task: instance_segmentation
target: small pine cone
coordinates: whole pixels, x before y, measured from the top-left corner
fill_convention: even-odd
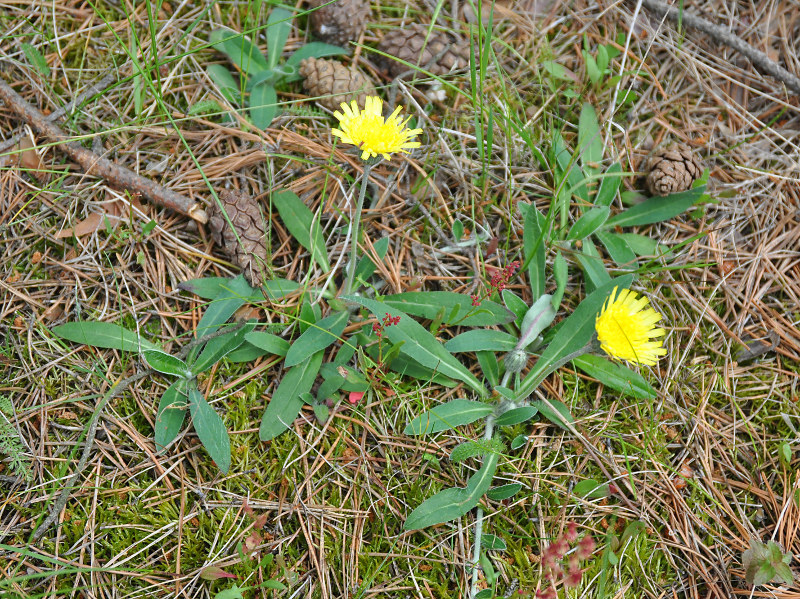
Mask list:
[[[309,0],[310,8],[317,9],[310,13],[309,18],[311,30],[315,36],[324,42],[344,47],[348,46],[350,41],[357,41],[366,28],[368,18],[370,14],[370,8],[367,0],[338,0],[332,3],[328,0]]]
[[[417,66],[439,76],[444,75],[455,69],[467,68],[469,61],[469,45],[459,41],[449,34],[435,30],[429,32],[428,26],[419,24],[413,24],[406,28],[389,30],[377,46],[380,51],[400,59],[412,65]],[[408,66],[398,61],[387,59],[385,63],[391,75],[395,77],[409,70]]]
[[[672,193],[685,191],[691,188],[692,183],[703,174],[703,164],[686,145],[674,144],[664,149],[656,152],[648,161],[646,170],[649,171],[646,180],[646,185],[650,194],[656,196],[664,196]]]
[[[360,107],[364,108],[367,96],[376,95],[374,86],[370,79],[357,70],[348,68],[336,60],[308,58],[300,62],[299,73],[304,79],[303,85],[308,94],[315,97],[320,104],[332,110],[339,110],[341,102],[349,102],[355,100]]]
[[[241,192],[222,190],[219,194],[220,201],[234,229],[233,231],[216,202],[211,204],[208,211],[209,215],[208,225],[214,242],[223,249],[233,262],[241,268],[245,277],[253,287],[259,288],[262,284],[267,260],[267,252],[263,217],[256,202],[248,195]]]

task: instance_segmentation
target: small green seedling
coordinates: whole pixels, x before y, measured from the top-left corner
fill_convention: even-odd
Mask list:
[[[282,8],[275,8],[270,13],[266,28],[267,52],[263,55],[256,45],[244,35],[227,29],[216,29],[210,36],[210,44],[228,57],[240,73],[242,85],[238,84],[227,68],[218,64],[207,66],[207,73],[226,99],[233,105],[247,106],[252,124],[261,129],[267,128],[278,113],[277,86],[301,79],[297,68],[303,59],[345,54],[346,50],[340,47],[320,42],[312,42],[304,45],[297,50],[284,62],[278,63],[291,28],[292,13]]]
[[[789,565],[793,557],[792,552],[784,552],[777,543],[771,540],[766,544],[751,538],[749,549],[743,552],[742,561],[745,571],[745,578],[748,584],[758,586],[773,582],[792,584],[794,580],[794,575]]]

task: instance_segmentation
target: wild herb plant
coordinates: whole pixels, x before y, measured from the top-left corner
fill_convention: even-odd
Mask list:
[[[658,251],[657,245],[642,235],[619,233],[622,227],[649,224],[673,217],[704,198],[704,186],[667,197],[648,199],[612,216],[610,211],[625,173],[617,162],[603,170],[599,166],[604,159],[600,128],[593,107],[584,104],[580,115],[577,147],[571,151],[559,134],[554,135],[548,151],[535,154],[553,176],[554,199],[544,214],[533,204],[519,203],[524,221],[522,256],[493,272],[487,291],[472,296],[444,291],[419,291],[382,296],[366,284],[389,247],[387,238],[374,244],[375,256],[357,258],[359,210],[355,209],[350,230],[353,251],[342,294],[336,298],[326,285],[319,289],[304,288],[304,299],[289,319],[282,337],[256,322],[225,325],[244,303],[278,299],[301,288],[298,283],[273,278],[260,290],[253,289],[240,277],[230,280],[216,278],[188,281],[181,287],[210,301],[195,333],[200,337],[174,356],[134,332],[109,323],[77,322],[54,327],[55,334],[78,343],[138,352],[149,368],[176,379],[160,399],[155,428],[155,442],[162,451],[177,437],[188,411],[199,438],[223,473],[231,464],[230,440],[221,418],[200,393],[195,379],[222,358],[245,362],[267,353],[282,357],[286,370],[266,407],[258,434],[266,442],[286,431],[307,404],[321,421],[328,417],[328,401],[343,391],[358,394],[367,391],[386,372],[452,386],[463,384],[463,395],[417,416],[405,428],[406,435],[430,435],[484,419],[484,438],[463,443],[452,451],[452,462],[481,459],[465,486],[444,489],[415,508],[404,522],[405,530],[416,530],[453,520],[478,507],[474,540],[473,597],[491,597],[493,590],[476,591],[478,564],[488,573],[492,563],[485,550],[504,546],[497,536],[484,545],[482,499],[507,500],[522,488],[517,483],[491,487],[502,457],[526,443],[524,435],[505,441],[506,431],[539,415],[578,436],[569,408],[561,401],[534,396],[543,380],[569,361],[614,390],[641,398],[655,398],[655,392],[645,378],[619,361],[654,365],[662,353],[660,315],[647,306],[647,300],[627,290],[638,274],[648,269],[639,260]],[[363,204],[371,161],[418,145],[411,139],[420,131],[407,129],[397,111],[384,121],[379,100],[375,99],[362,111],[354,106],[342,108],[338,137],[358,147],[366,165],[357,207]],[[317,219],[294,193],[283,190],[273,193],[273,201],[287,229],[327,273],[331,271]],[[565,254],[573,256],[583,272],[586,296],[568,316],[553,326],[570,274]],[[505,287],[519,269],[526,273],[534,301],[529,305]],[[615,267],[609,271],[593,240],[598,240]],[[439,340],[443,328],[460,331],[446,342]],[[548,268],[547,252],[555,252],[552,269]],[[466,364],[478,364],[479,376]],[[571,208],[577,199],[577,218]]]
[[[236,81],[228,69],[215,63],[207,67],[207,73],[231,104],[248,108],[251,120],[255,126],[261,129],[268,127],[278,113],[278,104],[276,88],[301,79],[298,70],[300,62],[306,58],[319,58],[347,53],[344,48],[320,42],[311,42],[302,46],[281,63],[280,59],[290,31],[293,14],[288,10],[276,7],[270,13],[265,31],[267,46],[266,54],[262,54],[254,43],[244,35],[225,29],[217,29],[211,33],[210,42],[213,47],[226,55],[240,73],[240,82]]]

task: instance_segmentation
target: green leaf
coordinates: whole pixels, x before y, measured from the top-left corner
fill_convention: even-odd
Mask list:
[[[365,255],[358,261],[355,273],[354,280],[359,280],[367,281],[375,271],[377,265],[373,261],[370,255]],[[379,260],[383,260],[388,250],[389,244],[389,237],[382,237],[372,245]]]
[[[600,79],[602,75],[598,67],[594,58],[586,50],[581,50],[584,58],[587,76],[592,84],[597,84]]]
[[[244,599],[240,588],[234,583],[230,588],[223,590],[215,594],[214,599]]]
[[[528,437],[524,435],[517,435],[512,441],[510,445],[512,450],[516,450],[525,445],[528,441]]]
[[[269,402],[262,418],[259,434],[261,441],[270,441],[282,433],[290,427],[299,414],[304,404],[301,395],[310,392],[322,362],[322,352],[318,352],[302,363],[288,370]]]
[[[527,304],[517,295],[509,289],[504,289],[502,293],[503,301],[507,308],[513,312],[515,316],[515,321],[518,327],[521,324],[523,319],[529,308]]]
[[[540,413],[552,423],[566,431],[571,431],[564,423],[572,424],[575,420],[568,408],[563,402],[553,399],[548,400],[539,400],[531,402],[532,407],[537,407]]]
[[[500,362],[494,352],[490,351],[476,351],[476,357],[486,380],[491,387],[496,387],[499,383]]]
[[[594,200],[595,206],[610,206],[614,199],[622,181],[622,166],[617,162],[608,167],[601,181],[600,186]]]
[[[656,398],[656,392],[652,387],[642,376],[623,365],[612,362],[600,356],[587,354],[574,359],[573,363],[585,373],[611,388],[640,399],[652,399]]]
[[[547,220],[532,203],[528,208],[524,218],[523,241],[525,260],[528,266],[528,276],[533,296],[537,298],[544,294],[546,283],[545,260],[546,249],[545,244]]]
[[[223,324],[242,306],[252,298],[260,295],[249,285],[241,274],[235,278],[221,283],[221,289],[215,298],[210,302],[197,326],[196,333],[199,337],[215,332]]]
[[[776,574],[776,569],[771,563],[767,562],[760,565],[755,571],[753,575],[751,584],[755,586],[763,585],[772,581]]]
[[[211,64],[205,68],[211,80],[219,89],[224,98],[232,105],[242,104],[241,89],[227,68],[219,64]]]
[[[490,489],[487,493],[487,497],[491,500],[500,501],[510,498],[516,494],[522,489],[523,485],[519,483],[511,483],[499,486]]]
[[[291,29],[291,22],[293,18],[293,14],[286,9],[275,7],[271,12],[268,18],[266,31],[267,43],[267,64],[269,69],[273,69],[277,64]]]
[[[607,497],[610,495],[608,483],[600,483],[593,479],[585,479],[575,484],[572,491],[576,495],[585,498],[594,499]]]
[[[347,50],[341,47],[321,42],[310,42],[302,46],[291,55],[286,62],[287,66],[298,67],[300,62],[307,58],[320,58],[330,56],[347,54]]]
[[[649,236],[633,233],[615,234],[624,241],[628,247],[632,249],[637,256],[655,256],[661,254],[665,248],[659,244],[657,240]]]
[[[476,329],[462,333],[444,343],[444,348],[452,353],[457,353],[481,351],[510,351],[516,346],[517,338],[513,335],[502,331],[487,329]]]
[[[575,255],[584,272],[585,276],[587,292],[591,292],[598,287],[610,281],[611,277],[607,270],[599,253],[593,243],[588,238],[583,241],[582,252]]]
[[[404,435],[419,435],[444,431],[473,422],[492,413],[494,408],[486,403],[464,399],[454,399],[418,416],[404,428]]]
[[[207,342],[201,354],[195,361],[191,363],[191,371],[194,376],[209,369],[217,362],[224,357],[232,352],[244,343],[245,336],[253,330],[257,323],[253,322],[246,324],[237,330],[213,339]]]
[[[296,240],[309,251],[314,259],[326,273],[330,271],[330,267],[320,224],[311,211],[296,194],[288,190],[282,190],[272,194],[272,202],[276,207],[284,224]]]
[[[444,291],[432,291],[428,292],[409,292],[385,296],[383,300],[385,304],[411,315],[426,319],[433,320],[443,311],[445,316],[442,322],[446,324],[457,324],[463,326],[491,326],[509,323],[514,320],[514,314],[503,306],[490,300],[483,300],[479,307],[472,306],[472,299],[468,295]]]
[[[192,373],[188,366],[184,361],[161,350],[153,349],[146,349],[142,351],[142,356],[147,364],[153,369],[164,374],[186,378],[190,378]]]
[[[232,363],[244,363],[253,361],[272,352],[269,352],[245,341],[242,345],[225,356],[225,359]]]
[[[212,459],[223,474],[227,473],[230,467],[231,459],[231,452],[229,436],[221,417],[207,402],[196,386],[191,385],[188,391],[190,412],[195,430],[201,442]]]
[[[43,54],[34,46],[26,42],[22,42],[21,47],[29,63],[41,74],[45,77],[49,77],[51,71]]]
[[[527,347],[537,339],[543,330],[551,324],[555,317],[556,311],[552,305],[552,298],[549,294],[545,294],[538,298],[527,312],[520,326],[519,346],[523,348]]]
[[[511,409],[498,416],[495,422],[496,426],[513,426],[528,421],[540,411],[536,406],[530,406],[523,406]]]
[[[172,384],[162,395],[160,400],[154,427],[154,441],[159,452],[164,450],[175,438],[180,431],[187,413],[188,402],[186,392],[186,380],[180,379]]]
[[[706,186],[700,187],[662,197],[654,197],[632,207],[625,211],[610,218],[607,222],[607,227],[626,227],[650,224],[668,220],[687,210],[704,197]]]
[[[96,347],[137,352],[143,349],[160,350],[158,346],[141,337],[136,333],[113,323],[94,321],[75,321],[53,327],[50,331],[59,337],[77,343]]]
[[[556,290],[552,298],[552,308],[557,311],[560,306],[564,293],[568,279],[569,270],[568,269],[568,264],[561,251],[559,251],[554,259],[553,270],[554,277],[556,284]]]
[[[486,550],[507,551],[507,545],[502,538],[492,534],[484,533],[481,539],[481,547]],[[488,492],[486,496],[490,496],[494,488]],[[488,590],[492,589],[485,589]]]
[[[589,103],[584,103],[579,117],[578,136],[578,143],[579,153],[584,170],[590,174],[598,170],[598,166],[603,160],[604,149],[603,140],[594,107]]]
[[[553,79],[567,81],[572,81],[572,79],[563,65],[551,60],[545,60],[540,63],[540,65]]]
[[[245,340],[254,346],[274,355],[285,357],[289,350],[290,346],[288,341],[273,334],[262,332],[250,332],[245,335]]]
[[[211,300],[215,299],[221,295],[229,295],[232,283],[235,279],[220,277],[204,277],[206,278],[195,279],[184,281],[178,284],[179,289],[195,294],[202,298]],[[263,301],[264,297],[260,291],[249,288],[252,292],[248,297],[244,298],[246,301],[255,302]]]
[[[475,595],[474,599],[492,599],[495,595],[493,588],[487,588],[480,591]],[[487,36],[487,40],[488,38],[490,36]]]
[[[610,214],[610,208],[606,206],[594,206],[584,213],[572,226],[566,238],[567,241],[580,240],[594,233],[603,226],[608,219]]]
[[[527,398],[553,369],[559,360],[574,352],[578,351],[589,342],[594,332],[595,320],[604,303],[614,287],[621,289],[628,288],[633,280],[633,275],[625,275],[615,279],[600,287],[582,301],[569,317],[564,320],[559,329],[558,333],[542,353],[540,357],[523,380],[518,390],[518,399],[522,400]]]
[[[313,324],[297,339],[291,345],[286,355],[285,364],[287,368],[303,362],[313,354],[330,346],[339,339],[348,321],[349,313],[345,311],[333,314]]]
[[[464,515],[477,505],[480,499],[490,486],[498,461],[498,454],[490,454],[484,457],[484,462],[480,470],[470,477],[466,488],[452,488],[446,489],[426,500],[411,513],[404,524],[404,530],[417,530],[456,519]]]
[[[788,585],[794,583],[794,574],[791,568],[787,564],[782,562],[772,564],[775,570],[775,574],[773,580],[784,583]]]
[[[483,397],[487,395],[486,389],[475,376],[449,352],[442,345],[437,339],[423,327],[409,316],[388,304],[357,296],[347,296],[342,299],[360,304],[365,307],[377,317],[382,319],[386,312],[393,317],[400,317],[398,324],[386,328],[384,334],[394,344],[403,343],[400,351],[409,356],[422,365],[446,376],[465,382]]]
[[[629,247],[624,239],[615,233],[597,231],[596,235],[597,239],[602,243],[611,259],[621,268],[636,268],[638,264],[635,252]]]
[[[256,85],[251,89],[248,104],[251,120],[256,127],[262,130],[268,128],[278,111],[278,102],[276,90],[269,82],[263,82]]]
[[[225,54],[231,62],[242,71],[247,74],[270,69],[267,62],[257,47],[245,36],[223,28],[212,32],[209,39],[212,47]]]
[[[281,583],[277,581],[273,580],[267,580],[262,583],[262,587],[280,591],[286,589],[287,587]]]

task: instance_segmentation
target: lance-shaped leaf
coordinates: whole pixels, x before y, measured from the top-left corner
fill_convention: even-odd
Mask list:
[[[634,226],[650,224],[668,220],[689,209],[704,196],[706,187],[704,184],[696,188],[662,197],[654,197],[632,207],[625,211],[610,218],[606,224],[607,228]]]
[[[443,311],[442,323],[447,324],[456,324],[464,326],[490,326],[508,323],[514,320],[514,313],[498,303],[487,300],[482,301],[480,306],[474,306],[470,297],[463,294],[441,291],[431,292],[409,292],[386,296],[382,299],[385,303],[407,314],[430,320],[436,319]]]
[[[640,375],[624,365],[616,363],[596,355],[585,355],[574,359],[574,364],[590,376],[596,379],[608,387],[640,399],[652,399],[656,397],[656,392],[650,384]]]
[[[313,258],[325,272],[329,272],[330,267],[323,237],[319,221],[305,204],[294,192],[287,190],[281,190],[272,194],[271,200],[277,209],[285,226],[297,241],[310,252]]]
[[[188,411],[187,384],[186,379],[179,379],[170,386],[162,395],[159,405],[154,427],[154,441],[158,451],[162,451],[173,441],[180,431]]]
[[[231,459],[230,441],[228,433],[220,416],[207,402],[195,385],[191,384],[188,391],[190,412],[195,430],[201,442],[222,473],[227,473],[230,467]]]
[[[113,323],[94,321],[75,321],[53,327],[51,330],[55,335],[73,342],[103,348],[137,352],[143,349],[160,350],[158,346],[141,337],[136,333]]]
[[[494,407],[481,402],[463,399],[454,399],[418,416],[405,427],[404,434],[409,435],[418,435],[443,431],[473,422],[492,413]]]
[[[192,373],[187,364],[179,358],[159,350],[146,349],[142,351],[142,356],[147,364],[153,369],[161,373],[184,378],[190,378]]]
[[[302,363],[288,370],[280,384],[273,394],[265,411],[260,427],[259,436],[262,441],[269,441],[281,434],[292,424],[299,414],[304,404],[302,395],[310,392],[322,362],[322,352],[318,352]]]
[[[404,524],[404,530],[417,530],[459,518],[477,506],[480,499],[490,487],[497,464],[499,455],[495,453],[486,455],[482,466],[476,473],[471,476],[465,488],[452,488],[446,489],[426,500],[411,513]]]
[[[339,339],[348,321],[349,313],[345,311],[333,314],[314,323],[296,340],[292,343],[286,355],[285,362],[285,367],[291,367],[305,360],[313,354],[328,347]]]
[[[387,304],[370,299],[356,296],[348,296],[341,299],[358,303],[364,306],[378,318],[383,318],[386,313],[393,317],[400,317],[398,324],[385,328],[384,334],[394,344],[403,343],[400,351],[412,358],[420,364],[450,377],[465,382],[483,397],[487,395],[486,389],[474,375],[449,352],[443,346],[433,335],[408,315]]]

